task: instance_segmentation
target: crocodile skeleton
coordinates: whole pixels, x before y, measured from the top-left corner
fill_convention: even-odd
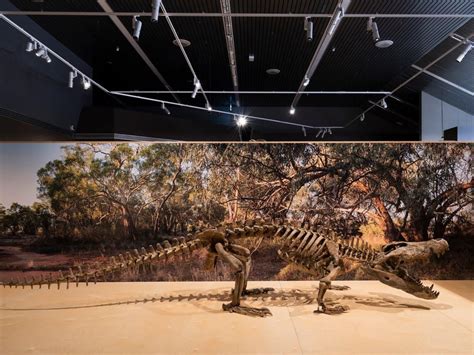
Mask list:
[[[449,248],[444,238],[419,242],[393,242],[385,245],[378,251],[359,238],[344,239],[330,233],[325,235],[309,229],[286,225],[264,224],[254,224],[240,227],[221,227],[203,230],[185,238],[174,238],[171,245],[168,241],[147,248],[136,249],[131,253],[120,254],[116,257],[111,257],[104,267],[89,269],[79,266],[69,270],[66,274],[60,272],[58,276],[38,279],[10,281],[2,285],[17,287],[51,285],[57,284],[58,289],[65,282],[68,288],[70,283],[95,282],[101,277],[104,281],[109,276],[125,270],[148,265],[161,260],[170,260],[176,256],[190,257],[195,250],[206,248],[210,255],[210,260],[215,262],[219,258],[229,265],[235,274],[235,285],[233,289],[231,302],[223,305],[223,310],[247,315],[264,317],[271,314],[267,308],[250,308],[240,304],[241,296],[268,292],[273,289],[266,288],[247,290],[247,282],[251,267],[251,256],[264,239],[269,239],[278,246],[278,254],[283,260],[312,275],[320,281],[317,298],[318,309],[314,312],[332,314],[345,312],[348,308],[340,305],[329,307],[324,303],[324,296],[327,290],[345,290],[349,287],[330,285],[333,279],[358,267],[374,278],[389,286],[400,289],[417,297],[427,299],[435,299],[440,294],[432,287],[424,286],[420,280],[409,274],[402,264],[429,260],[433,256],[441,257]],[[257,238],[257,246],[252,252],[238,242],[244,238]]]

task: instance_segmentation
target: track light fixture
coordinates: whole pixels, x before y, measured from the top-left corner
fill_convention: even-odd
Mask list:
[[[84,89],[84,90],[88,90],[91,86],[91,81],[84,76],[82,76],[82,85]]]
[[[194,80],[194,88],[193,92],[191,96],[193,99],[197,97],[196,96],[198,92],[201,88],[201,84],[199,80],[195,77]]]
[[[155,23],[157,22],[159,17],[159,13],[161,2],[161,0],[152,0],[152,7],[151,22]]]
[[[310,82],[310,79],[306,74],[303,82],[303,86],[306,87],[308,86]]]
[[[290,115],[294,115],[296,110],[295,109],[293,106],[291,106],[289,111]]]
[[[77,76],[77,71],[70,71],[69,76],[69,78],[68,87],[72,89],[74,86],[74,80]]]
[[[329,30],[329,34],[331,37],[334,33],[340,21],[344,15],[344,11],[342,7],[339,7],[337,11],[336,16],[333,21]]]
[[[306,17],[305,20],[304,24],[304,28],[306,32],[306,38],[309,42],[313,40],[313,32],[314,24],[310,17]]]
[[[161,109],[168,115],[172,114],[171,113],[167,107],[166,107],[164,102],[162,102],[162,104]]]
[[[461,63],[466,55],[472,50],[473,46],[473,42],[467,41],[467,42],[464,47],[463,52],[456,58],[457,62]]]
[[[365,113],[362,113],[360,116],[360,120],[362,123],[365,119]]]
[[[368,32],[372,32],[372,36],[374,43],[377,48],[387,48],[393,45],[393,41],[389,40],[381,40],[380,34],[379,32],[377,23],[375,22],[373,17],[370,17],[367,23],[367,30]]]
[[[322,134],[323,130],[321,127],[315,137],[316,138],[317,138]]]
[[[209,102],[206,102],[206,107],[208,111],[212,111],[212,107]]]
[[[248,121],[246,116],[242,115],[238,115],[236,119],[235,119],[237,127],[243,127],[247,125]]]
[[[388,105],[385,99],[384,98],[380,100],[380,106],[385,109],[389,108],[388,107]]]
[[[36,42],[29,41],[27,44],[26,48],[26,52],[31,52],[36,49]]]
[[[138,41],[140,36],[142,25],[142,23],[140,19],[140,16],[136,15],[137,16],[133,16],[132,24],[133,34],[132,34],[134,39]]]
[[[304,137],[308,136],[307,135],[306,129],[303,125],[302,128],[301,126]]]
[[[45,54],[46,50],[42,45],[36,52],[35,54],[37,57],[41,57]]]

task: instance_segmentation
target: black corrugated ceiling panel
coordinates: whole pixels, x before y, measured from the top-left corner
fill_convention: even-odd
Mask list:
[[[236,47],[240,89],[245,90],[296,90],[302,80],[308,64],[328,23],[328,19],[316,19],[314,27],[314,38],[312,42],[308,42],[303,28],[304,24],[303,19],[293,18],[235,18],[233,22]],[[266,69],[275,68],[281,70],[280,74],[273,76],[267,74]],[[249,62],[248,54],[255,54],[255,62]]]
[[[165,7],[168,12],[195,12],[199,13],[206,12],[220,12],[220,5],[219,0],[175,0],[171,1],[162,1]],[[151,12],[151,0],[122,0],[118,1],[114,0],[109,0],[109,5],[116,11],[121,11],[130,12],[134,11],[141,12]]]
[[[458,0],[353,0],[349,9],[348,13],[381,13],[414,14],[418,13],[435,14],[470,14],[474,13],[474,1]]]
[[[23,11],[73,11],[77,12],[84,11],[102,11],[101,7],[98,5],[97,0],[46,0],[42,2],[29,0],[10,0],[11,3],[18,8]]]
[[[366,30],[366,19],[356,18],[345,18],[341,24],[331,45],[330,49],[324,56],[308,89],[323,90],[380,90],[384,88],[385,84],[398,74],[417,61],[465,21],[465,19],[428,18],[420,19],[407,18],[403,19],[381,18],[377,19],[378,25],[382,39],[390,39],[395,42],[391,47],[383,49],[375,47],[370,34]]]
[[[231,0],[232,11],[236,13],[312,13],[333,13],[334,10],[338,2],[337,0]]]

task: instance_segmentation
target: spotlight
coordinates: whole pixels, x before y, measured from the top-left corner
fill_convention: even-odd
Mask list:
[[[365,119],[365,113],[362,113],[360,116],[360,120],[362,123]]]
[[[36,47],[35,43],[34,43],[30,41],[27,44],[26,48],[26,52],[32,52],[35,48]]]
[[[315,137],[316,138],[317,138],[322,134],[323,130],[321,127]]]
[[[341,19],[344,15],[343,9],[341,8],[340,7],[337,11],[336,17],[334,19],[329,31],[329,35],[332,36]]]
[[[238,127],[243,127],[247,125],[248,121],[246,116],[242,115],[238,115],[237,120],[236,118],[236,123]]]
[[[47,55],[47,51],[46,50],[42,57],[47,63],[51,63],[52,61],[48,54]]]
[[[462,53],[456,58],[457,62],[461,63],[466,55],[471,51],[473,47],[473,43],[468,41],[465,46]]]
[[[367,30],[372,33],[373,40],[376,47],[379,48],[387,48],[393,45],[393,41],[389,40],[381,40],[381,39],[377,24],[374,20],[375,19],[371,17],[368,21],[367,26]]]
[[[208,111],[212,111],[212,107],[208,101],[206,104],[206,107]]]
[[[332,135],[332,130],[333,129],[329,128],[327,129],[329,134]]]
[[[192,95],[193,100],[196,96],[198,92],[201,88],[201,85],[199,80],[195,77],[194,80],[194,89]]]
[[[172,114],[171,113],[167,107],[166,107],[164,102],[162,102],[162,106],[161,107],[163,111],[166,111],[164,112],[168,115]]]
[[[157,22],[159,17],[159,12],[160,8],[161,0],[153,0],[152,3],[152,9],[151,22]]]
[[[295,109],[293,106],[291,106],[289,111],[290,115],[294,115],[296,110]]]
[[[314,25],[312,20],[308,17],[305,18],[304,28],[306,32],[306,38],[309,42],[313,40],[313,29]]]
[[[45,53],[46,51],[44,47],[40,47],[36,52],[35,55],[38,57],[42,57]]]
[[[142,25],[142,23],[139,16],[134,16],[132,21],[133,37],[134,39],[138,41],[140,36]]]
[[[307,135],[306,129],[303,125],[302,127],[302,131],[305,138]]]
[[[306,74],[303,82],[303,86],[306,87],[308,86],[310,82],[310,79]]]
[[[385,109],[389,108],[388,107],[388,105],[385,99],[384,98],[380,100],[380,106]]]
[[[74,86],[74,80],[77,76],[77,72],[75,71],[70,71],[69,76],[69,80],[68,87],[72,89]]]
[[[323,128],[321,138],[324,138],[325,135],[327,131],[328,130],[324,129]]]
[[[84,90],[88,90],[91,86],[91,81],[83,76],[82,79],[82,85],[84,89]]]

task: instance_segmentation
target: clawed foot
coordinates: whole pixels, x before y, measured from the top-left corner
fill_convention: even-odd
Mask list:
[[[349,309],[349,307],[347,306],[338,305],[333,307],[328,307],[324,305],[320,305],[317,310],[314,311],[314,313],[322,313],[331,315],[335,315],[347,312]]]
[[[228,304],[223,304],[222,306],[223,310],[232,313],[236,313],[249,316],[257,317],[261,317],[272,316],[272,314],[269,309],[265,308],[255,308],[243,306],[235,306],[230,303]]]
[[[330,290],[334,290],[341,291],[348,290],[351,288],[348,286],[342,285],[344,286],[331,285]]]
[[[247,289],[242,291],[242,296],[257,295],[263,294],[267,294],[272,291],[274,291],[274,288],[255,288],[251,289]]]

